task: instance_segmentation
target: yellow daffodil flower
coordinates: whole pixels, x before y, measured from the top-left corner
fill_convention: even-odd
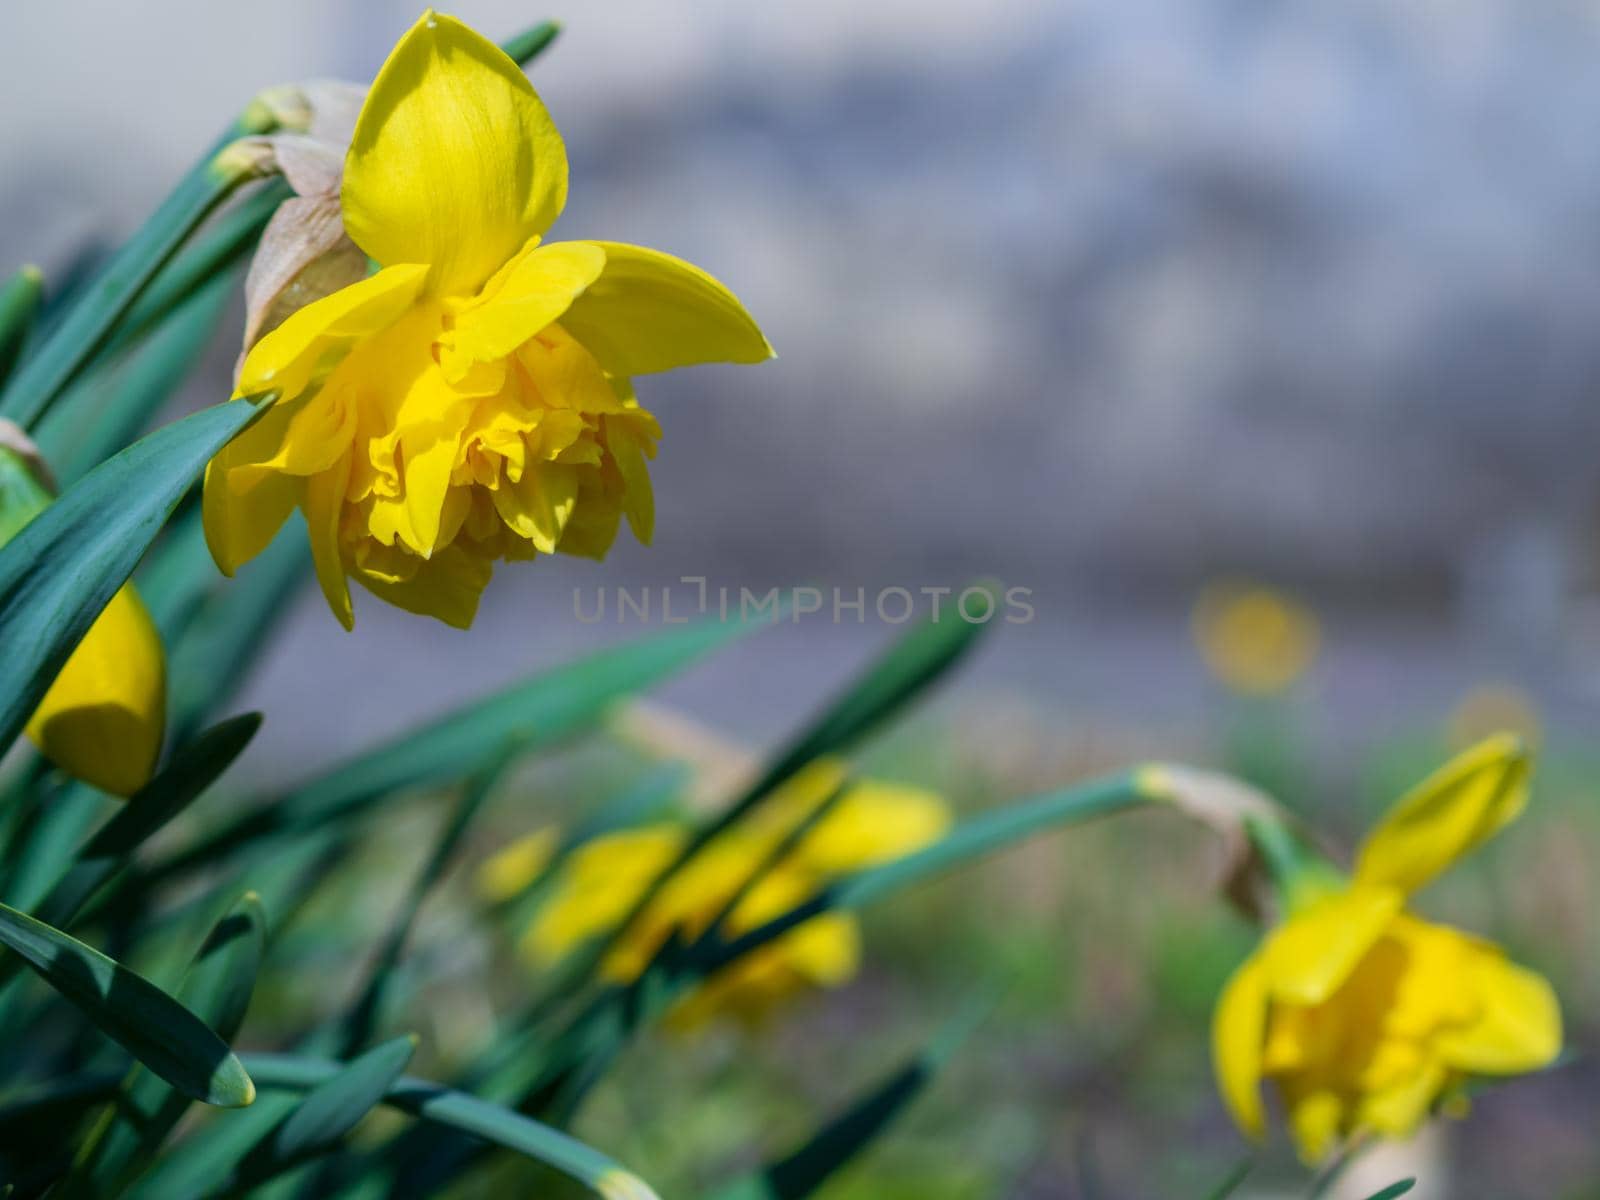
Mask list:
[[[297,310],[252,347],[239,370],[238,395],[277,394],[269,413],[217,456],[206,473],[204,513],[208,544],[225,574],[260,552],[296,506],[306,517],[318,579],[332,611],[347,628],[354,625],[348,578],[401,608],[467,628],[496,562],[557,552],[600,558],[608,551],[624,516],[641,542],[652,538],[654,511],[647,468],[661,428],[634,396],[630,377],[708,361],[757,362],[772,355],[764,336],[733,295],[704,271],[664,253],[612,242],[541,242],[566,202],[567,166],[563,141],[521,69],[494,45],[455,19],[430,11],[405,35],[381,69],[362,108],[344,165],[339,201],[346,233],[379,267],[375,274]]]
[[[24,732],[46,758],[76,779],[114,795],[128,797],[150,780],[163,745],[166,715],[166,663],[160,635],[131,581],[118,590],[70,655],[26,725]],[[0,546],[4,544],[52,502],[54,485],[33,444],[10,422],[0,421]]]
[[[1545,1066],[1558,1055],[1562,1036],[1558,1000],[1542,976],[1509,962],[1493,944],[1408,913],[1406,898],[1513,820],[1527,803],[1529,758],[1515,738],[1503,736],[1486,741],[1445,766],[1400,801],[1364,842],[1349,880],[1321,865],[1311,866],[1286,881],[1286,917],[1228,982],[1217,1007],[1212,1043],[1221,1092],[1239,1126],[1255,1137],[1265,1128],[1259,1083],[1272,1079],[1283,1101],[1298,1149],[1309,1163],[1323,1159],[1344,1138],[1367,1134],[1400,1138],[1414,1131],[1436,1104],[1457,1095],[1466,1077],[1520,1074]]]
[[[727,930],[732,936],[756,928],[804,901],[832,877],[904,855],[938,838],[950,824],[942,799],[921,789],[869,780],[852,785],[783,859],[742,896],[729,915]],[[844,782],[843,765],[825,759],[811,765],[768,799],[755,820],[717,837],[671,878],[602,965],[603,975],[620,982],[635,980],[674,931],[687,939],[702,934],[778,844]],[[559,869],[553,888],[522,941],[530,960],[545,967],[617,925],[682,849],[690,834],[681,822],[661,822],[595,838],[579,847]],[[840,986],[854,975],[860,958],[860,931],[853,916],[831,912],[817,916],[726,967],[678,1005],[672,1019],[679,1027],[694,1026],[719,1013],[759,1019],[787,997],[808,988]],[[511,845],[483,866],[479,883],[493,898],[508,898],[545,868],[542,839]]]
[[[1277,590],[1253,584],[1215,583],[1204,589],[1196,603],[1192,621],[1193,637],[1210,672],[1230,690],[1250,695],[1270,695],[1285,690],[1305,674],[1316,658],[1320,639],[1319,623],[1314,613],[1293,598]]]

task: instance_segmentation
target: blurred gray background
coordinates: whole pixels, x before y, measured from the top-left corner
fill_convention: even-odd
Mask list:
[[[1328,649],[1312,683],[1344,737],[1360,738],[1400,714],[1444,714],[1475,681],[1509,680],[1530,689],[1555,721],[1593,718],[1600,625],[1592,604],[1600,478],[1600,4],[1578,0],[1352,0],[1336,5],[1237,1],[819,0],[806,5],[465,0],[454,11],[494,38],[553,15],[568,29],[531,74],[569,141],[570,205],[554,236],[632,240],[687,256],[730,283],[764,325],[782,358],[759,368],[707,368],[644,381],[640,395],[664,421],[655,547],[622,544],[605,565],[554,560],[502,571],[471,637],[357,599],[358,632],[346,636],[310,594],[246,700],[272,714],[255,759],[301,765],[577,650],[640,631],[576,621],[572,591],[705,577],[726,587],[956,585],[979,573],[1032,589],[1036,622],[1001,628],[966,686],[1178,724],[1203,718],[1210,694],[1184,622],[1204,580],[1238,572],[1298,587],[1325,616]],[[321,75],[366,81],[418,9],[400,1],[58,3],[9,5],[0,86],[0,264],[63,265],[86,239],[128,232],[237,108],[260,86]],[[887,629],[815,619],[771,634],[676,685],[670,695],[748,736],[764,738],[833,686]],[[232,321],[188,404],[221,398],[239,324]]]

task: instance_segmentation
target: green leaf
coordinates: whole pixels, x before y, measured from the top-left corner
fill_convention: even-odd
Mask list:
[[[255,418],[259,410],[245,399],[198,412],[150,435],[94,469],[0,549],[0,699],[0,747],[11,744],[80,639],[132,571],[174,507],[214,453]]]
[[[93,467],[133,441],[193,371],[227,307],[237,276],[223,272],[188,294],[162,316],[152,335],[121,360],[87,374],[54,403],[35,431],[35,441],[63,486],[69,486]]]
[[[341,1039],[342,1052],[346,1056],[368,1041],[380,1017],[385,996],[400,962],[414,923],[428,895],[445,874],[465,834],[502,775],[511,757],[507,754],[467,783],[462,795],[444,826],[427,861],[412,886],[368,974],[368,979],[346,1017]]]
[[[164,530],[133,578],[168,653],[168,709],[172,708],[171,660],[187,631],[223,579],[216,568],[205,539],[200,488],[193,488],[179,503]]]
[[[409,1062],[418,1043],[414,1035],[406,1035],[384,1043],[356,1058],[311,1089],[294,1109],[244,1157],[223,1193],[237,1196],[280,1173],[335,1147],[389,1092]]]
[[[1208,1200],[1229,1200],[1243,1183],[1255,1166],[1254,1157],[1246,1157],[1238,1163],[1208,1195]]]
[[[652,686],[750,629],[753,625],[707,621],[601,651],[473,703],[367,751],[329,773],[245,815],[154,869],[155,878],[215,860],[219,855],[276,832],[306,830],[351,817],[397,789],[426,787],[458,780],[513,743],[524,752],[550,747],[593,727],[618,699]]]
[[[226,1044],[194,1014],[162,990],[110,958],[66,934],[8,906],[0,905],[0,940],[22,957],[41,977],[87,1016],[100,1030],[177,1089],[193,1098],[220,1107],[243,1107],[255,1099],[252,1082]]]
[[[67,926],[82,905],[99,887],[127,866],[136,849],[203,794],[245,749],[261,725],[261,714],[251,712],[220,723],[174,753],[163,770],[122,806],[79,852],[76,861],[35,914],[46,923]]]
[[[385,1096],[385,1103],[411,1115],[539,1161],[613,1200],[653,1200],[655,1194],[642,1180],[606,1156],[570,1136],[520,1114],[468,1094],[409,1077],[401,1077]],[[340,1063],[292,1055],[246,1055],[250,1071],[263,1088],[313,1088],[338,1075]]]
[[[122,1077],[117,1073],[99,1072],[48,1080],[19,1089],[8,1089],[6,1097],[0,1104],[0,1128],[8,1131],[16,1125],[46,1115],[57,1116],[57,1109],[69,1115],[82,1111],[85,1106],[112,1098],[117,1090]]]
[[[189,1108],[189,1098],[167,1086],[161,1079],[136,1065],[123,1081],[121,1102],[102,1128],[102,1137],[85,1148],[61,1198],[121,1195],[127,1183],[149,1162]],[[231,1042],[244,1022],[266,947],[266,915],[258,896],[248,891],[211,929],[178,989],[178,997],[222,1039]]]
[[[4,384],[21,353],[39,310],[43,294],[42,275],[38,267],[26,264],[13,274],[0,289],[0,385]]]
[[[169,645],[168,689],[170,729],[180,739],[231,700],[292,608],[294,593],[311,578],[311,560],[304,522],[297,512],[262,554],[238,570],[235,580],[212,589],[177,639]],[[193,562],[191,571],[202,578],[216,575],[197,515],[188,544]]]
[[[17,371],[0,397],[0,413],[28,429],[106,343],[114,326],[155,274],[203,220],[252,174],[253,167],[224,152],[226,145],[243,132],[254,132],[235,122],[215,148],[194,166],[155,212],[114,257],[34,355]]]
[[[561,31],[561,23],[554,21],[544,21],[505,41],[500,46],[508,56],[524,67],[552,44]]]
[[[1415,1178],[1406,1178],[1388,1186],[1371,1195],[1367,1200],[1393,1200],[1408,1193],[1414,1188],[1417,1181]]]
[[[987,999],[950,1024],[923,1051],[852,1104],[795,1151],[750,1176],[735,1181],[717,1193],[716,1200],[800,1200],[813,1194],[822,1184],[864,1149],[921,1094],[992,1006],[992,1001]]]
[[[266,948],[267,916],[259,895],[247,891],[210,931],[179,989],[179,995],[222,1039],[231,1041],[237,1034],[245,1018]]]
[[[214,1116],[193,1136],[184,1138],[166,1152],[146,1174],[134,1181],[124,1194],[130,1200],[170,1200],[175,1197],[212,1196],[222,1187],[241,1158],[295,1106],[296,1097],[280,1093],[260,1096],[250,1108]]]
[[[88,785],[71,781],[40,794],[27,827],[19,839],[20,845],[0,899],[24,911],[35,911],[70,867],[78,849],[91,828],[115,802]],[[0,973],[7,973],[5,966],[0,965]]]
[[[272,178],[216,218],[203,233],[187,244],[159,271],[115,325],[109,338],[91,363],[92,369],[144,335],[185,299],[227,273],[255,248],[268,222],[280,204],[294,194],[282,178]]]
[[[200,796],[242,751],[260,726],[260,714],[247,714],[221,724],[174,753],[166,768],[123,805],[119,805],[106,825],[74,853],[70,847],[105,803],[99,792],[74,784],[45,808],[44,820],[24,849],[24,867],[7,895],[15,907],[27,909],[45,923],[67,929],[87,899],[130,864],[133,853],[142,843]],[[15,958],[0,961],[0,987],[9,981],[22,964]]]

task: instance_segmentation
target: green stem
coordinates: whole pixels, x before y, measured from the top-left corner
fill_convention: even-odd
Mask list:
[[[236,139],[271,128],[261,106],[252,105],[229,129],[217,146],[189,171],[158,209],[121,249],[35,355],[17,372],[0,398],[0,414],[27,428],[33,425],[53,401],[105,345],[115,325],[154,276],[202,221],[242,184],[257,175],[259,169],[252,157],[230,151]]]
[[[1335,868],[1312,849],[1284,822],[1275,818],[1253,815],[1245,818],[1245,828],[1271,879],[1284,915],[1294,913],[1331,891],[1344,886],[1344,879]]]
[[[286,182],[279,178],[267,181],[237,205],[222,214],[206,233],[182,249],[150,282],[117,323],[91,365],[98,365],[152,328],[174,307],[253,250],[273,212],[293,194]]]

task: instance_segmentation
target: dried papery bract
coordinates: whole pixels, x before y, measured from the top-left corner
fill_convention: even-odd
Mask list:
[[[345,158],[366,90],[351,84],[321,81],[272,89],[258,99],[269,108],[282,132],[248,140],[269,156],[270,168],[283,176],[296,195],[278,207],[262,236],[245,282],[246,316],[240,360],[261,336],[275,328],[291,313],[365,277],[368,258],[345,234],[339,196]]]

